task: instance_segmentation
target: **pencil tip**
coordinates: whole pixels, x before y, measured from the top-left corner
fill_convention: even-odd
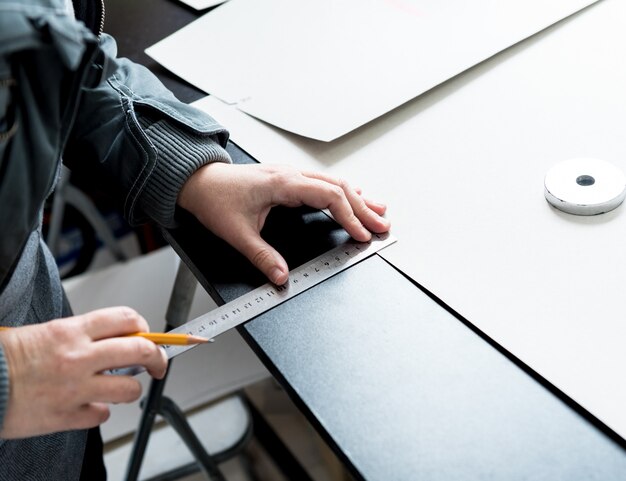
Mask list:
[[[202,343],[208,343],[209,341],[209,339],[203,338],[199,336],[188,336],[188,342],[191,343],[197,344]]]

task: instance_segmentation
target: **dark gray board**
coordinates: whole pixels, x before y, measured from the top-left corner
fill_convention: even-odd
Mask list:
[[[364,479],[371,481],[445,480],[626,480],[626,453],[620,447],[434,301],[378,256],[374,256],[259,317],[244,328],[281,377]]]

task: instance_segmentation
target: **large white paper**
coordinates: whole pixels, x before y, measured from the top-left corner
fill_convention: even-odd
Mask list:
[[[374,119],[491,56],[590,4],[596,0],[445,0],[232,0],[146,50],[149,55],[183,79],[258,118],[294,133],[325,141],[333,140]]]
[[[399,241],[383,251],[382,255],[425,287],[626,439],[626,348],[626,205],[601,216],[577,217],[557,211],[546,202],[543,191],[543,176],[554,164],[571,157],[597,157],[611,162],[626,172],[626,12],[626,1],[606,0],[370,124],[330,144],[305,139],[264,124],[210,96],[198,104],[231,130],[232,139],[262,162],[286,162],[303,168],[320,170],[348,179],[368,196],[388,203],[392,229]]]

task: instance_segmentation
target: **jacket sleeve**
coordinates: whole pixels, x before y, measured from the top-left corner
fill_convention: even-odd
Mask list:
[[[113,72],[96,87],[83,89],[81,101],[64,153],[64,161],[71,169],[80,171],[85,175],[112,182],[123,198],[125,216],[132,225],[151,219],[166,227],[174,227],[177,195],[185,182],[199,167],[211,162],[229,162],[230,158],[224,148],[228,139],[228,132],[209,116],[198,110],[177,100],[147,69],[126,59],[116,59],[116,44],[110,36],[102,35],[101,47],[106,56],[107,70]]]

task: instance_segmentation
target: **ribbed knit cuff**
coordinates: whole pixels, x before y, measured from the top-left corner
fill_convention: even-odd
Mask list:
[[[141,210],[164,227],[176,227],[176,222],[174,217],[178,195],[183,185],[194,172],[204,165],[214,162],[231,162],[229,154],[216,142],[212,138],[195,134],[173,127],[165,121],[158,121],[153,123],[145,119],[140,119],[140,123],[144,131],[158,151],[156,165],[148,180],[139,200]]]
[[[9,397],[9,382],[8,369],[4,352],[2,345],[0,343],[0,429],[2,429],[7,405]]]

